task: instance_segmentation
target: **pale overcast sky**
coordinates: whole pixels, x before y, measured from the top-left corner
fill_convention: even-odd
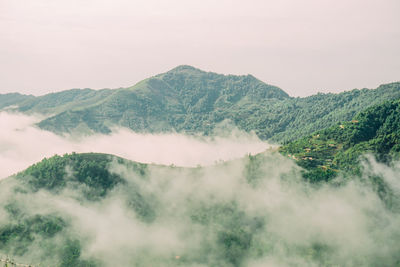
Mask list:
[[[0,93],[17,91],[37,95],[72,88],[114,88],[130,86],[143,79],[168,70],[178,65],[187,64],[206,70],[226,74],[251,74],[267,83],[279,86],[293,96],[304,96],[320,92],[335,92],[365,87],[374,88],[380,84],[400,80],[400,0],[195,0],[0,0]]]

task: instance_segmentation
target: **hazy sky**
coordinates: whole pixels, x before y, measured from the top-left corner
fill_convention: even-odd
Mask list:
[[[318,91],[333,92],[365,87],[373,88],[380,84],[400,80],[400,0],[185,0],[0,0],[0,93],[16,91],[25,93],[38,94],[73,88],[114,88],[130,86],[143,79],[168,70],[178,65],[187,64],[209,71],[227,74],[252,74],[265,82],[279,86],[291,95],[298,96],[310,95]]]

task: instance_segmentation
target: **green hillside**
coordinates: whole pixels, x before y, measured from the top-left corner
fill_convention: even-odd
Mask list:
[[[127,181],[118,174],[112,173],[109,169],[111,164],[121,164],[140,177],[145,177],[147,165],[133,162],[111,155],[94,153],[80,154],[73,154],[51,157],[31,166],[24,171],[1,182],[4,192],[8,190],[14,193],[1,200],[1,217],[9,219],[0,221],[0,254],[7,255],[12,255],[16,258],[26,262],[44,262],[50,266],[103,266],[93,259],[81,259],[81,246],[82,239],[79,235],[71,234],[71,218],[62,211],[47,210],[29,210],[26,200],[37,195],[39,199],[42,191],[50,193],[47,198],[65,198],[64,192],[71,189],[74,193],[73,198],[82,203],[94,203],[99,202],[107,196],[111,190],[117,186],[127,186]],[[130,187],[129,192],[130,197],[129,202],[130,208],[145,220],[151,220],[153,215],[142,196],[140,192]],[[41,202],[40,206],[46,206],[45,202]]]
[[[284,142],[296,140],[300,137],[308,135],[318,130],[324,129],[343,121],[349,121],[358,113],[372,106],[380,104],[386,101],[400,98],[400,82],[395,83],[385,84],[375,89],[364,89],[360,90],[356,89],[338,94],[328,93],[330,94],[319,94],[303,98],[295,98],[287,100],[282,105],[288,104],[287,110],[281,110],[283,114],[287,114],[285,119],[285,123],[282,131],[273,134],[272,139],[278,141]]]
[[[204,72],[187,66],[181,66],[169,72],[148,79],[128,89],[122,89],[112,95],[100,104],[77,110],[69,110],[47,119],[38,124],[41,128],[59,133],[68,132],[76,128],[81,129],[89,129],[96,132],[108,133],[113,125],[123,126],[141,132],[165,132],[173,130],[180,132],[211,134],[217,124],[227,119],[245,131],[254,131],[263,140],[271,139],[278,142],[290,141],[324,128],[331,126],[340,121],[349,120],[358,112],[372,105],[381,103],[386,100],[400,98],[400,83],[383,85],[374,90],[355,90],[338,94],[319,94],[304,98],[291,98],[278,88],[267,85],[251,76],[227,76]]]
[[[74,153],[69,155],[57,156],[47,159],[43,159],[40,163],[32,165],[23,172],[16,175],[16,179],[21,179],[24,184],[34,192],[44,189],[54,192],[59,192],[72,184],[85,185],[86,189],[84,196],[89,200],[95,200],[105,196],[109,190],[119,183],[123,182],[123,179],[117,175],[113,174],[108,171],[109,164],[113,161],[123,164],[128,164],[140,173],[144,174],[146,165],[137,163],[137,164],[111,155],[90,153],[88,154],[76,154]]]
[[[74,232],[73,218],[63,210],[46,209],[42,206],[50,206],[42,201],[78,201],[79,205],[90,208],[97,203],[105,205],[104,201],[111,193],[111,199],[117,196],[123,200],[123,205],[139,221],[150,226],[158,216],[172,216],[164,213],[170,208],[162,206],[161,198],[149,190],[151,173],[155,172],[171,179],[177,175],[188,175],[187,180],[200,175],[205,171],[200,168],[188,169],[141,164],[110,155],[97,153],[73,154],[57,156],[45,159],[12,177],[1,182],[3,193],[8,196],[1,202],[0,241],[0,254],[10,255],[24,262],[34,262],[54,266],[105,266],[99,259],[82,255],[86,238]],[[178,265],[183,266],[194,263],[205,264],[213,262],[219,266],[241,266],[245,258],[258,248],[251,244],[253,237],[261,228],[263,223],[261,218],[247,216],[234,202],[223,203],[204,203],[188,199],[189,203],[183,214],[192,224],[207,228],[212,231],[204,236],[202,247],[189,249],[182,256],[180,262],[170,255],[157,255],[157,252],[145,251],[130,251],[131,263],[135,266],[174,266]],[[131,180],[127,180],[127,176],[123,176],[112,171],[112,165],[118,165],[130,174]],[[40,210],[30,210],[29,200],[34,203],[40,199]],[[261,166],[253,166],[251,160],[248,168],[258,171]],[[247,178],[251,180],[251,175],[246,170]],[[71,196],[64,192],[72,192]],[[11,196],[7,191],[14,192]],[[218,169],[225,168],[223,164]],[[214,230],[214,224],[219,225]],[[208,254],[211,258],[203,257]],[[173,215],[170,219],[176,220]],[[157,178],[163,180],[163,176]]]
[[[3,255],[12,255],[23,259],[27,262],[25,255],[40,247],[41,259],[48,257],[58,262],[57,266],[96,266],[92,261],[80,260],[80,241],[72,236],[65,235],[65,230],[69,224],[68,219],[58,212],[50,211],[44,212],[28,210],[23,199],[42,189],[48,190],[56,194],[68,184],[86,184],[88,193],[81,196],[91,199],[95,196],[104,196],[106,191],[112,188],[114,184],[120,182],[120,178],[109,173],[104,167],[110,160],[109,156],[92,154],[73,155],[57,156],[47,159],[30,167],[25,171],[18,174],[13,178],[9,178],[1,182],[2,188],[6,187],[14,191],[13,195],[2,201],[2,218],[8,217],[7,221],[2,220],[0,228],[0,249]],[[76,180],[67,181],[66,166],[72,165],[71,170],[76,171]],[[59,246],[55,244],[61,242]]]
[[[360,192],[345,184],[312,189],[300,177],[300,170],[288,160],[273,152],[267,152],[258,155],[209,167],[187,168],[169,167],[136,163],[111,155],[90,153],[84,154],[72,154],[45,159],[14,176],[1,181],[0,194],[0,254],[12,256],[17,262],[34,263],[43,266],[243,266],[259,263],[268,265],[271,260],[281,266],[290,266],[294,263],[309,266],[395,266],[400,263],[397,232],[398,218],[395,210],[387,210],[366,186]],[[357,214],[337,213],[335,209],[348,209],[347,205],[358,205],[367,199],[365,209],[353,210]],[[354,244],[360,234],[374,241],[367,246]],[[327,220],[332,212],[336,223],[314,220],[322,211]],[[301,232],[294,235],[285,233],[294,227]],[[332,197],[336,207],[324,214],[326,208],[331,209]],[[312,216],[305,216],[310,208],[315,209]],[[377,214],[385,213],[385,220],[378,219]],[[382,224],[388,224],[387,229],[382,231]],[[349,220],[356,225],[349,228]],[[349,197],[350,202],[341,204]]]
[[[272,102],[278,99],[288,98],[287,94],[278,88],[264,83],[250,75],[246,76],[222,75],[202,71],[189,66],[180,66],[168,72],[145,80],[130,88],[118,90],[101,103],[88,108],[83,108],[76,110],[69,110],[43,121],[38,125],[42,128],[56,132],[66,132],[83,125],[94,131],[106,133],[110,131],[110,126],[117,125],[127,127],[139,132],[155,132],[177,130],[177,131],[210,133],[216,123],[228,118],[236,112],[237,107],[245,106],[251,103],[259,103]],[[235,108],[228,114],[224,114],[229,108]]]
[[[190,66],[180,66],[165,73],[146,79],[131,87],[111,90],[107,89],[98,91],[87,89],[81,90],[75,89],[38,97],[26,96],[13,97],[0,95],[0,107],[11,105],[18,105],[18,110],[27,113],[41,113],[53,115],[37,124],[42,128],[60,134],[68,132],[94,132],[109,133],[114,126],[123,126],[138,132],[164,132],[175,131],[179,132],[211,134],[216,125],[227,119],[245,131],[254,131],[262,140],[270,140],[281,143],[290,141],[336,124],[341,121],[351,120],[354,115],[368,107],[390,100],[400,98],[400,82],[383,85],[374,90],[366,89],[349,91],[337,94],[319,94],[303,98],[290,97],[282,90],[277,87],[266,84],[250,75],[241,76],[217,74],[200,70]]]
[[[350,121],[342,122],[329,128],[316,132],[311,135],[285,145],[279,150],[284,154],[296,160],[299,165],[310,171],[307,175],[311,180],[327,180],[336,176],[339,170],[360,174],[359,158],[363,155],[369,153],[374,155],[381,162],[389,163],[395,159],[399,159],[400,147],[400,100],[392,100],[379,105],[373,106],[359,113]]]
[[[106,89],[101,90],[83,89],[73,89],[71,90],[67,90],[60,92],[47,94],[43,96],[29,99],[18,104],[18,111],[30,113],[35,113],[52,114],[59,113],[64,111],[78,108],[83,107],[88,107],[103,101],[106,97],[114,93],[114,90]]]
[[[31,95],[24,95],[17,93],[11,93],[7,94],[0,94],[0,109],[6,108],[11,106],[16,105],[27,100],[34,99],[35,97]]]

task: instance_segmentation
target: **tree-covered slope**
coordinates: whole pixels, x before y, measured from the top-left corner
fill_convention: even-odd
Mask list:
[[[60,133],[68,132],[77,127],[105,133],[110,132],[110,126],[124,126],[140,132],[151,132],[170,131],[211,133],[215,125],[226,119],[230,120],[240,128],[246,131],[255,131],[258,136],[263,139],[271,139],[279,142],[290,141],[313,132],[330,126],[339,121],[349,120],[358,112],[372,105],[381,103],[387,100],[400,98],[400,83],[394,83],[381,86],[374,90],[355,90],[338,94],[319,94],[304,98],[290,98],[280,89],[265,84],[251,76],[227,76],[204,72],[188,66],[182,66],[168,72],[143,81],[131,88],[119,90],[100,104],[77,110],[69,110],[47,119],[38,124],[41,128]]]
[[[114,126],[123,126],[139,132],[159,132],[172,131],[211,134],[216,125],[225,120],[229,120],[245,131],[253,131],[263,140],[269,139],[280,143],[294,140],[318,130],[329,127],[340,121],[350,120],[355,114],[368,107],[388,100],[400,98],[400,82],[383,85],[373,90],[368,89],[354,90],[337,94],[319,94],[303,98],[290,97],[279,88],[266,84],[252,76],[222,75],[197,69],[190,66],[180,66],[167,72],[144,80],[132,87],[112,90],[70,90],[38,97],[31,97],[23,101],[17,101],[18,111],[42,113],[53,115],[37,124],[42,128],[58,133],[79,132],[94,132],[109,133]],[[11,100],[6,103],[12,104]]]
[[[204,71],[188,66],[180,66],[168,72],[152,77],[141,82],[130,88],[120,89],[101,103],[84,109],[65,111],[38,124],[42,128],[57,132],[69,131],[83,124],[94,131],[109,132],[112,125],[128,127],[136,131],[167,131],[171,130],[209,133],[217,122],[231,118],[219,113],[235,106],[241,106],[251,103],[264,104],[266,100],[271,101],[288,98],[287,94],[280,89],[266,84],[249,75],[245,76],[223,75]],[[229,114],[234,114],[234,110]]]
[[[33,192],[43,189],[54,192],[58,192],[73,184],[79,185],[83,185],[87,188],[84,195],[88,200],[97,199],[106,196],[107,192],[112,189],[116,185],[124,181],[120,176],[113,174],[108,170],[111,163],[126,164],[138,171],[139,173],[144,174],[146,166],[145,164],[134,163],[111,155],[94,153],[80,154],[72,153],[74,154],[67,154],[61,157],[57,155],[48,159],[46,158],[40,162],[31,166],[24,171],[16,175],[16,179],[22,179],[22,182],[28,186]]]
[[[298,167],[277,153],[270,152],[208,167],[184,168],[160,166],[136,163],[111,155],[90,153],[55,156],[44,160],[15,175],[0,182],[0,255],[8,255],[18,262],[40,264],[44,266],[94,266],[98,267],[127,266],[265,266],[271,265],[288,266],[298,265],[307,266],[395,266],[400,263],[398,244],[398,212],[394,209],[388,210],[366,185],[344,184],[312,189],[302,180]]]
[[[31,95],[24,95],[17,93],[10,93],[6,94],[0,94],[0,109],[6,108],[11,106],[11,107],[18,104],[23,102],[29,99],[34,99],[35,97]]]
[[[162,205],[163,197],[157,195],[157,190],[164,190],[173,177],[185,175],[189,179],[200,179],[204,169],[186,169],[136,163],[112,155],[95,153],[78,154],[74,153],[44,159],[12,177],[1,182],[4,198],[0,203],[0,254],[12,256],[22,262],[32,262],[55,266],[121,266],[114,263],[122,260],[117,258],[109,263],[98,254],[98,258],[84,255],[84,250],[88,250],[87,242],[94,237],[79,232],[74,223],[75,210],[65,211],[65,206],[53,208],[58,205],[48,204],[59,201],[78,204],[81,208],[86,206],[89,213],[99,205],[107,206],[107,201],[119,200],[118,205],[123,205],[127,217],[133,225],[139,223],[147,225],[145,230],[151,234],[152,225],[157,218],[167,216],[168,220],[181,220],[168,214],[170,207]],[[261,230],[262,220],[247,216],[234,202],[204,203],[188,199],[190,207],[180,207],[179,210],[185,208],[182,219],[189,219],[193,225],[202,228],[210,227],[211,233],[204,232],[205,236],[199,247],[188,247],[186,252],[180,251],[179,262],[174,255],[158,255],[157,250],[153,251],[131,249],[124,257],[130,258],[130,264],[137,266],[187,266],[187,264],[212,264],[220,266],[241,266],[251,250],[258,249],[251,246],[251,239]],[[130,233],[126,232],[126,242],[146,247],[140,240],[129,240]],[[104,244],[106,251],[115,251],[112,244]],[[120,235],[123,229],[110,230],[112,234]],[[106,220],[114,214],[105,214],[103,219]],[[159,183],[152,193],[153,183]],[[151,180],[155,174],[157,180]],[[95,221],[95,225],[103,222]],[[36,208],[32,209],[32,202]],[[205,255],[212,256],[208,259]],[[214,224],[218,225],[214,230]],[[92,242],[97,242],[95,238]]]
[[[358,113],[372,106],[380,104],[386,101],[400,98],[400,82],[381,85],[375,89],[364,89],[360,90],[356,89],[349,91],[337,94],[330,93],[326,94],[318,94],[303,98],[293,98],[289,100],[285,100],[281,105],[288,107],[281,111],[286,114],[285,122],[281,132],[277,132],[273,134],[272,139],[280,142],[292,141],[321,129],[327,128],[342,121],[349,121]]]
[[[359,157],[369,153],[374,155],[378,160],[387,163],[398,158],[400,151],[400,100],[392,100],[379,105],[373,106],[357,114],[351,121],[341,122],[336,125],[326,129],[316,132],[311,135],[285,145],[280,150],[282,153],[296,160],[299,165],[311,171],[308,175],[312,180],[330,179],[335,176],[339,170],[355,173],[359,173]]]
[[[13,177],[1,181],[3,195],[8,195],[0,201],[0,255],[10,255],[22,262],[35,264],[44,263],[48,266],[61,266],[65,267],[78,266],[103,266],[97,260],[89,258],[83,259],[81,253],[83,240],[78,232],[72,234],[71,229],[73,222],[71,216],[59,208],[49,210],[43,207],[47,201],[61,201],[66,198],[71,198],[80,203],[96,203],[107,197],[109,193],[117,186],[127,186],[127,181],[122,176],[111,171],[111,164],[123,166],[139,177],[145,177],[147,165],[133,162],[112,155],[95,153],[77,154],[73,153],[62,156],[56,155],[31,166]],[[146,204],[139,191],[130,188],[129,193],[133,199],[129,206],[146,220],[147,216],[151,216],[149,210],[143,210]],[[41,198],[33,210],[29,204]],[[72,196],[65,193],[66,191],[72,192]]]
[[[54,93],[46,94],[46,95],[34,98],[31,98],[18,104],[18,111],[22,112],[33,113],[52,114],[56,114],[65,111],[65,110],[78,109],[82,107],[89,107],[93,105],[97,104],[101,102],[116,90],[105,89],[101,90],[83,89],[72,89]]]

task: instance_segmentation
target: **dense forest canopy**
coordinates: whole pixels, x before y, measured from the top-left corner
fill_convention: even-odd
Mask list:
[[[308,175],[312,180],[325,180],[336,176],[339,170],[345,170],[356,174],[360,173],[359,166],[360,157],[367,154],[372,154],[377,160],[388,164],[394,160],[398,160],[400,155],[400,100],[392,100],[379,105],[373,106],[359,113],[350,121],[339,122],[338,124],[329,128],[316,132],[309,136],[301,138],[293,142],[287,144],[280,148],[281,153],[295,159],[299,165],[311,171]]]
[[[215,127],[224,120],[230,121],[245,131],[253,131],[262,139],[281,143],[293,140],[333,125],[340,121],[350,120],[355,114],[370,106],[400,97],[400,82],[383,85],[373,90],[366,89],[349,91],[337,94],[319,94],[302,98],[290,97],[278,87],[269,85],[250,75],[241,76],[217,74],[200,70],[190,66],[180,66],[167,72],[144,80],[129,88],[96,90],[85,89],[81,90],[76,89],[54,93],[39,97],[16,95],[0,95],[0,107],[15,105],[14,109],[27,113],[43,113],[51,116],[37,124],[42,128],[58,133],[79,132],[90,133],[94,132],[109,133],[116,126],[126,127],[138,132],[176,132],[212,134]]]

